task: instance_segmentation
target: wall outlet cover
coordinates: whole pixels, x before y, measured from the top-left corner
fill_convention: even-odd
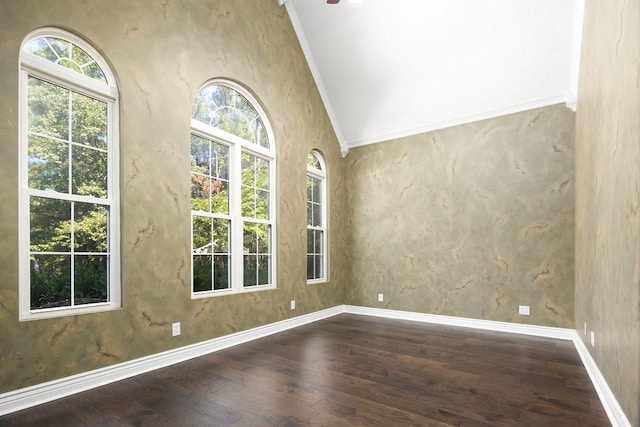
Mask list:
[[[180,321],[172,324],[172,336],[179,336],[181,333]]]

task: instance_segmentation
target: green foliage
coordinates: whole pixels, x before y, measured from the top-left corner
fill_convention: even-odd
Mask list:
[[[35,55],[69,69],[106,83],[106,79],[103,71],[91,56],[81,48],[66,40],[50,37],[43,37],[30,42],[26,50]]]
[[[263,147],[269,148],[269,142],[264,125],[257,112],[248,100],[235,89],[221,85],[211,85],[202,89],[194,101],[192,109],[192,118],[232,134]]]
[[[29,77],[28,110],[28,180],[30,188],[42,190],[54,190],[59,193],[107,198],[107,111],[105,103],[33,77]],[[108,253],[108,206],[67,200],[54,193],[46,197],[30,196],[31,307],[35,309],[71,305],[73,296],[73,305],[107,301],[107,280],[108,262],[107,255],[92,255]],[[69,255],[53,254],[62,252]]]
[[[218,214],[229,215],[229,181],[230,173],[229,150],[227,146],[193,134],[191,140],[191,203],[193,215],[194,291],[228,288],[228,284],[230,240],[230,221],[212,217]],[[270,220],[270,162],[258,156],[243,151],[241,158],[239,206],[243,224],[243,234],[242,241],[244,273],[244,286],[270,283],[271,253],[271,226],[260,222]],[[192,118],[261,146],[268,148],[269,144],[265,129],[256,111],[247,99],[234,89],[219,85],[211,85],[201,90],[193,104]],[[212,256],[203,256],[204,253],[221,254]]]

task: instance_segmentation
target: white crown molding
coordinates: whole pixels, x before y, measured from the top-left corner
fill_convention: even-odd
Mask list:
[[[571,329],[531,325],[476,319],[375,308],[347,305],[341,305],[335,307],[281,321],[236,333],[99,369],[5,393],[0,395],[0,416],[68,396],[174,364],[310,323],[345,313],[464,327],[573,341],[613,427],[632,427],[608,385],[577,332]]]
[[[372,137],[346,143],[347,150],[352,148],[391,140],[410,136],[460,125],[507,115],[529,110],[548,106],[568,102],[567,93],[560,95],[528,102],[494,110],[482,112],[475,114],[441,122],[428,124],[415,128],[407,129],[392,133],[379,135]]]

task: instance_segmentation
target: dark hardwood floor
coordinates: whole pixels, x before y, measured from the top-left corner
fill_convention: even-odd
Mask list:
[[[2,417],[1,426],[252,426],[386,426],[611,426],[572,342],[558,340],[356,315],[341,315],[265,338]]]

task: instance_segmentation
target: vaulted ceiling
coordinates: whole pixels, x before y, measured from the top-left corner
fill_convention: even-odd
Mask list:
[[[280,0],[289,14],[344,154],[351,148],[473,121],[563,102],[575,107],[584,0],[344,0],[329,5],[326,0]]]

